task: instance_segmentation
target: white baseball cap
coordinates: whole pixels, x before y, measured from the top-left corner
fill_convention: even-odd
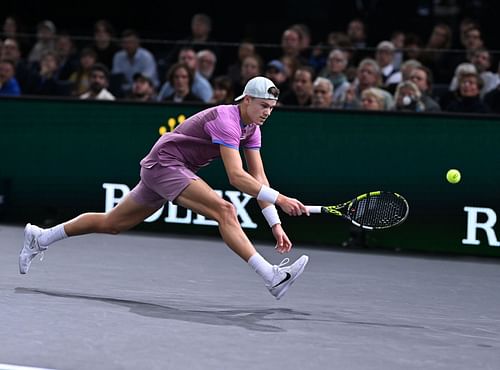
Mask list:
[[[238,101],[242,99],[246,96],[265,99],[278,100],[279,91],[271,80],[262,76],[258,76],[251,79],[247,82],[244,89],[243,94],[233,100]]]

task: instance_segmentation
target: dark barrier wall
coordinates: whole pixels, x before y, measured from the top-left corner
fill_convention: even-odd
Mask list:
[[[498,185],[500,178],[499,154],[500,124],[499,118],[426,115],[380,114],[361,112],[295,110],[278,108],[264,126],[262,153],[271,184],[285,194],[296,197],[307,204],[326,204],[343,202],[363,192],[383,189],[399,192],[410,202],[410,216],[404,224],[390,230],[369,232],[366,236],[367,244],[372,247],[500,257],[500,227],[496,221],[500,208]],[[4,196],[0,208],[0,220],[4,222],[59,222],[85,211],[102,211],[111,207],[138,182],[139,162],[159,136],[159,129],[163,126],[167,131],[204,106],[193,106],[77,101],[0,99],[0,195]],[[272,236],[255,202],[230,187],[220,161],[200,171],[200,175],[236,206],[243,226],[252,238],[272,241]],[[293,241],[325,245],[338,245],[347,239],[352,230],[346,222],[338,218],[313,215],[309,217],[293,218],[282,215],[285,228]],[[215,235],[219,232],[213,222],[170,204],[139,226],[140,229],[206,235]],[[445,173],[451,167],[462,171],[462,182],[453,185],[446,182]]]

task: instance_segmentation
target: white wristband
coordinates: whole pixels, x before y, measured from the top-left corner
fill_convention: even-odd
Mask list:
[[[262,213],[271,228],[275,225],[277,224],[281,224],[277,209],[274,205],[270,205],[263,209],[262,208]]]
[[[257,196],[257,200],[263,201],[274,204],[278,198],[279,192],[263,184]]]

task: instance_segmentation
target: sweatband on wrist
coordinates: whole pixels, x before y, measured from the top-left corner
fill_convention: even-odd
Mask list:
[[[278,198],[279,192],[263,184],[257,196],[257,200],[263,201],[274,204]]]
[[[263,209],[262,208],[262,213],[271,228],[275,225],[277,224],[281,224],[277,209],[274,205],[270,205]]]

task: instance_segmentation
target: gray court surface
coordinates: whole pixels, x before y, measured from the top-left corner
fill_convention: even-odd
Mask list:
[[[382,369],[500,369],[500,262],[494,259],[442,258],[314,248],[303,245],[296,246],[289,256],[293,260],[305,253],[311,258],[304,273],[280,301],[270,295],[257,274],[218,239],[185,238],[130,232],[118,236],[90,235],[65,240],[51,246],[43,261],[35,260],[28,275],[19,275],[17,259],[23,238],[23,226],[0,225],[0,369],[8,368],[4,364],[55,369]],[[257,250],[277,265],[282,258],[271,245],[256,244]]]

